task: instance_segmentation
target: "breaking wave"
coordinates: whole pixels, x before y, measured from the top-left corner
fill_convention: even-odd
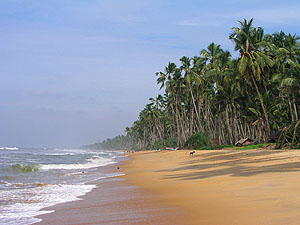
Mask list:
[[[19,163],[11,166],[11,169],[15,170],[17,172],[21,172],[25,173],[30,172],[36,172],[42,170],[53,170],[58,169],[65,170],[69,170],[76,169],[74,170],[81,169],[88,169],[103,166],[114,163],[112,159],[100,157],[92,157],[94,158],[87,159],[85,163],[79,164],[81,163],[75,164],[25,164]]]
[[[40,168],[43,170],[48,170],[61,169],[65,170],[80,169],[86,169],[93,168],[101,166],[103,166],[114,163],[115,162],[111,159],[98,156],[99,157],[94,157],[87,160],[86,163],[78,164],[48,164],[40,165]]]
[[[39,171],[40,167],[40,165],[36,164],[16,164],[10,167],[12,168],[12,169],[18,172],[34,172]]]
[[[14,147],[0,147],[0,150],[17,150],[20,148]]]
[[[91,191],[97,185],[86,185],[82,184],[72,185],[66,185],[62,184],[52,185],[42,184],[37,183],[30,189],[9,189],[1,191],[0,194],[1,200],[9,202],[13,202],[17,204],[0,205],[0,211],[4,213],[0,213],[0,224],[15,225],[31,224],[36,222],[40,222],[42,220],[34,217],[39,215],[52,212],[48,210],[40,210],[44,208],[52,206],[59,203],[74,201],[82,199],[80,197]]]

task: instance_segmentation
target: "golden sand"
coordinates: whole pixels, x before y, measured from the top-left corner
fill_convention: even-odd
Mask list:
[[[161,203],[152,193],[143,191],[140,187],[128,185],[123,177],[115,177],[111,178],[101,179],[92,182],[98,186],[86,195],[79,197],[83,200],[58,204],[52,207],[42,209],[54,212],[38,216],[36,217],[43,220],[35,224],[50,225],[134,225],[172,225],[185,224],[182,216],[178,214],[179,210],[175,207],[172,207]],[[99,167],[95,173],[104,174],[114,173],[117,169],[115,165],[110,165],[103,167]]]
[[[126,176],[128,184],[140,186],[147,192],[154,194],[163,204],[178,208],[178,213],[184,217],[185,224],[225,225],[245,224],[300,224],[300,151],[296,150],[279,151],[275,150],[232,150],[198,151],[193,156],[189,156],[189,151],[183,151],[142,152],[129,154],[131,159],[123,166],[127,172]]]

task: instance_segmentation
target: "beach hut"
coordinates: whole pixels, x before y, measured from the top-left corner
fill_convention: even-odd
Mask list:
[[[243,138],[245,139],[241,139],[235,143],[235,146],[245,146],[251,144],[253,140],[252,140],[249,138]]]

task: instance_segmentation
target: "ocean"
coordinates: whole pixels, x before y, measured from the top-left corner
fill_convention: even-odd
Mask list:
[[[61,203],[80,200],[80,197],[91,191],[96,186],[90,182],[100,179],[122,175],[117,172],[108,174],[102,173],[97,170],[99,167],[119,162],[124,156],[121,152],[113,151],[88,150],[80,149],[61,149],[17,148],[2,148],[0,150],[0,224],[13,225],[30,224],[41,221],[34,216],[52,212],[41,209]]]

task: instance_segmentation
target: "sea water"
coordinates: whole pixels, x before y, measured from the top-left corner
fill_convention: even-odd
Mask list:
[[[117,173],[105,174],[101,172],[96,168],[118,162],[123,155],[119,152],[113,151],[87,150],[79,149],[52,149],[6,148],[2,147],[0,150],[0,224],[4,224],[8,225],[13,224],[30,224],[41,221],[34,216],[52,212],[41,209],[60,203],[79,200],[80,197],[91,191],[95,186],[91,181],[103,178],[121,175]]]

